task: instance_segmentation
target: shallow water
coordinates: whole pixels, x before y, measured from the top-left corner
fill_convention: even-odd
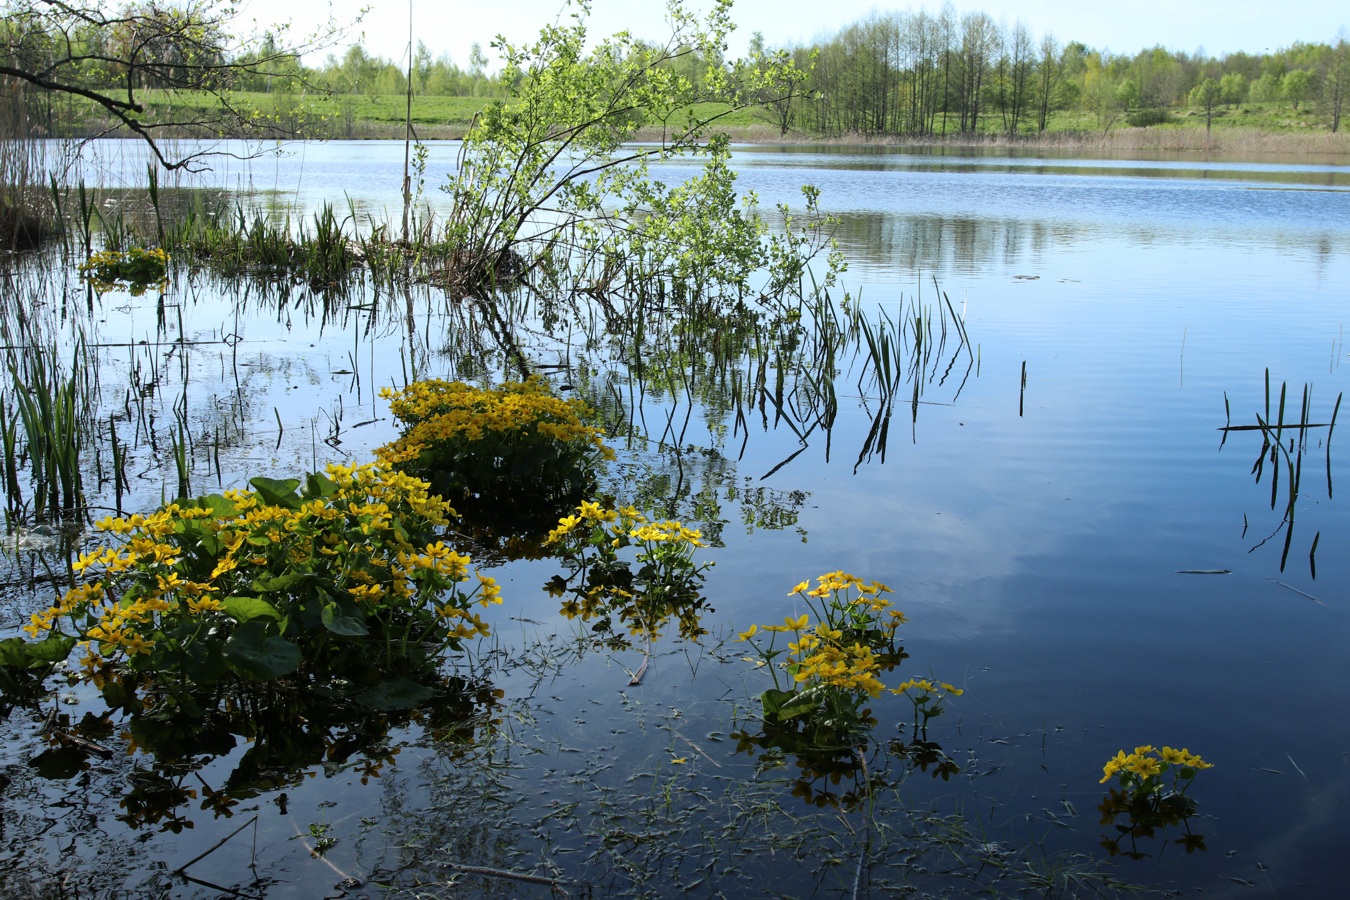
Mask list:
[[[1284,495],[1273,511],[1269,476],[1253,484],[1260,433],[1218,431],[1266,416],[1265,383],[1290,385],[1288,421],[1309,384],[1313,422],[1327,422],[1348,379],[1342,327],[1350,294],[1350,170],[1346,166],[1151,160],[1131,162],[742,147],[734,161],[763,203],[794,202],[802,180],[817,184],[851,263],[845,286],[861,305],[894,315],[945,292],[971,339],[968,353],[948,343],[924,372],[921,404],[897,398],[884,453],[862,454],[877,407],[876,389],[856,369],[837,378],[840,416],[832,432],[801,440],[770,413],[741,426],[720,410],[654,389],[633,392],[632,429],[610,478],[618,491],[656,472],[691,483],[704,529],[721,537],[708,583],[711,636],[701,649],[664,637],[641,687],[626,687],[638,653],[569,655],[568,627],[541,586],[556,570],[546,562],[510,563],[497,571],[506,599],[495,626],[503,648],[536,648],[537,666],[495,671],[507,709],[499,739],[457,761],[415,727],[394,732],[405,747],[377,779],[333,763],[246,802],[228,819],[188,804],[191,832],[131,832],[108,817],[117,793],[89,774],[82,783],[38,779],[23,765],[35,750],[27,721],[11,721],[4,798],[6,856],[41,851],[50,861],[35,871],[79,870],[151,896],[210,892],[169,874],[258,814],[256,825],[188,870],[206,882],[242,886],[250,861],[270,880],[266,896],[314,896],[314,885],[393,872],[453,880],[443,861],[543,873],[606,893],[847,894],[854,880],[859,814],[813,813],[767,775],[759,782],[729,736],[764,686],[727,637],[795,611],[787,592],[797,582],[837,568],[890,584],[905,612],[909,675],[935,674],[966,689],[930,731],[964,771],[949,782],[918,773],[876,806],[871,884],[879,896],[899,882],[958,896],[964,888],[906,860],[923,843],[913,820],[962,812],[967,828],[1017,866],[1043,852],[1103,855],[1096,810],[1102,762],[1139,744],[1186,746],[1216,764],[1192,788],[1209,850],[1188,855],[1174,844],[1144,860],[1109,862],[1114,878],[1212,895],[1263,889],[1290,896],[1333,896],[1339,885],[1339,810],[1350,798],[1346,585],[1350,580],[1342,441],[1310,430],[1290,551],[1282,567]],[[68,338],[75,322],[98,337],[104,404],[122,406],[121,384],[150,382],[152,420],[118,428],[163,429],[181,395],[196,433],[232,435],[219,478],[208,459],[195,461],[195,491],[364,456],[395,433],[377,388],[415,376],[500,376],[504,356],[477,343],[474,314],[429,296],[357,296],[330,306],[260,288],[242,304],[205,278],[171,288],[161,331],[154,297],[104,296],[91,314],[50,313],[52,334]],[[360,210],[397,209],[401,144],[325,144],[219,175],[221,185],[277,192],[303,209],[348,195]],[[628,395],[628,371],[575,330],[537,342],[535,362],[611,375]],[[134,502],[153,507],[173,474],[162,457],[140,449]],[[339,837],[323,863],[308,856],[300,841],[315,822]],[[877,703],[881,739],[905,730],[903,699]],[[132,873],[104,871],[96,841],[132,855]],[[486,879],[475,890],[546,897],[548,888]],[[454,145],[432,146],[429,185],[453,164]],[[655,450],[670,420],[686,453]],[[211,781],[238,764],[239,751],[203,770]],[[23,803],[20,786],[50,798],[40,810]],[[135,761],[104,764],[113,785]],[[83,864],[56,862],[69,844]],[[7,609],[34,604],[7,591]],[[181,335],[193,349],[166,350]]]

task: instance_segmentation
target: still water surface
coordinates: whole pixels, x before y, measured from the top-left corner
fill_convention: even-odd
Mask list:
[[[964,816],[994,849],[1101,856],[1101,765],[1119,749],[1144,744],[1185,746],[1214,763],[1192,788],[1208,850],[1188,855],[1175,845],[1144,861],[1114,860],[1113,876],[1193,895],[1338,896],[1350,792],[1350,551],[1344,442],[1310,430],[1294,529],[1283,566],[1285,485],[1273,511],[1269,478],[1253,483],[1260,433],[1219,431],[1266,415],[1265,382],[1289,384],[1292,409],[1309,384],[1313,422],[1326,422],[1349,381],[1343,330],[1350,299],[1350,167],[1334,165],[933,155],[899,151],[741,147],[735,154],[741,185],[766,204],[798,202],[801,182],[816,184],[851,265],[844,284],[856,302],[891,315],[946,294],[972,342],[950,377],[928,372],[916,414],[902,396],[883,452],[860,458],[877,405],[857,373],[838,379],[840,416],[831,434],[799,439],[770,415],[737,429],[722,413],[655,393],[640,408],[646,424],[687,421],[679,437],[706,528],[721,531],[708,584],[713,650],[701,652],[666,637],[641,687],[626,687],[635,656],[592,654],[546,677],[520,667],[494,676],[508,698],[530,696],[512,715],[492,776],[413,746],[367,785],[341,765],[259,797],[255,859],[277,879],[267,896],[305,896],[340,877],[300,851],[293,823],[333,822],[339,841],[326,859],[345,874],[397,867],[399,858],[442,855],[460,862],[541,871],[614,892],[726,891],[729,896],[845,894],[853,883],[852,850],[833,876],[819,850],[772,849],[784,823],[765,820],[746,845],[771,849],[641,876],[621,867],[639,852],[621,840],[597,854],[635,796],[655,810],[672,785],[715,798],[675,840],[719,833],[752,766],[726,737],[763,685],[726,637],[795,611],[787,592],[797,582],[837,568],[891,585],[905,614],[910,676],[933,673],[966,689],[931,733],[963,770],[948,783],[917,774],[875,816],[897,822],[903,807]],[[404,333],[320,327],[297,312],[231,323],[226,307],[203,296],[181,299],[187,334],[240,333],[252,420],[260,432],[275,410],[296,424],[285,448],[261,438],[239,468],[360,458],[394,434],[374,388],[402,381],[414,340]],[[271,191],[305,209],[324,201],[397,217],[401,143],[323,144],[213,175],[221,186]],[[511,563],[498,572],[506,599],[495,628],[507,648],[569,633],[541,586],[555,571],[545,563]],[[161,833],[135,852],[175,869],[238,827],[198,810],[191,842]],[[474,375],[425,318],[422,376]],[[616,483],[652,468],[650,444],[621,445]],[[239,883],[248,852],[198,863],[214,883]],[[432,145],[426,201],[454,162],[455,145]],[[149,331],[152,307],[128,302],[122,327],[134,341]],[[908,721],[900,700],[877,704],[883,740]],[[896,864],[874,873],[874,885],[912,883],[925,890],[923,876]],[[615,365],[598,349],[565,359],[575,369]],[[775,528],[753,520],[749,496],[778,510]],[[335,445],[321,441],[342,407],[347,427]],[[546,889],[497,885],[503,896],[547,896]],[[224,363],[196,379],[225,379]]]

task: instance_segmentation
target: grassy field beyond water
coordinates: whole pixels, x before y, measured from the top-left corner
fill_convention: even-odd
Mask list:
[[[1106,120],[1078,111],[1055,112],[1045,132],[1024,131],[1009,135],[997,115],[986,117],[977,133],[956,133],[954,124],[949,133],[923,137],[866,134],[822,135],[798,126],[783,133],[763,109],[731,111],[717,121],[717,128],[739,142],[831,142],[853,144],[902,144],[929,143],[953,146],[1010,146],[1092,150],[1098,152],[1203,152],[1224,154],[1350,156],[1350,140],[1342,133],[1331,133],[1319,112],[1306,106],[1296,110],[1282,103],[1249,103],[1217,110],[1207,130],[1203,110],[1192,108],[1169,109],[1165,123],[1144,127],[1130,127],[1124,114]],[[405,137],[408,101],[404,95],[351,94],[337,95],[238,92],[232,96],[237,107],[254,111],[260,120],[272,120],[280,131],[311,139],[388,139]],[[475,116],[493,97],[414,96],[410,119],[414,138],[421,140],[459,139],[465,135]],[[210,95],[145,91],[149,117],[190,110],[205,111]],[[90,110],[69,110],[70,132],[78,136],[104,132],[106,125]],[[701,117],[716,113],[717,104],[701,104],[696,111]],[[646,139],[659,140],[663,134],[657,126],[641,134]]]

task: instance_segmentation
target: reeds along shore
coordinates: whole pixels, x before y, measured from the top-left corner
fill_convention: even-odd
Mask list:
[[[1344,133],[1278,133],[1246,128],[1214,129],[1208,134],[1200,127],[1113,128],[1106,131],[1062,131],[1031,135],[981,134],[955,134],[937,137],[913,136],[876,136],[859,134],[825,137],[792,130],[783,135],[778,127],[767,124],[721,128],[736,143],[785,144],[817,144],[847,146],[921,146],[963,148],[995,148],[1042,149],[1054,151],[1075,150],[1097,154],[1149,152],[1203,153],[1242,156],[1305,156],[1350,158],[1350,138]],[[357,124],[350,133],[351,139],[403,139],[404,126],[370,122]],[[422,140],[454,140],[463,138],[467,125],[417,126],[417,137]],[[637,136],[642,141],[660,141],[663,136],[660,129],[642,129]]]
[[[1096,154],[1150,152],[1199,153],[1247,156],[1350,158],[1350,137],[1345,133],[1279,133],[1250,128],[1217,128],[1208,133],[1203,128],[1190,126],[1118,127],[1103,131],[1058,131],[1031,135],[983,134],[954,134],[943,136],[878,136],[859,134],[828,137],[792,130],[783,135],[778,127],[767,124],[720,128],[736,143],[975,148],[999,148],[1058,151],[1073,150]],[[357,123],[350,132],[351,139],[403,139],[404,126],[372,122]],[[455,125],[431,126],[417,126],[417,137],[422,140],[456,140],[462,138],[468,126]],[[653,128],[640,130],[636,138],[642,141],[661,141],[663,131]]]
[[[726,128],[734,141],[752,143],[786,143],[870,146],[1036,149],[1055,151],[1074,150],[1097,154],[1151,152],[1218,154],[1236,156],[1281,156],[1350,157],[1350,138],[1344,133],[1301,134],[1266,132],[1255,129],[1216,129],[1207,135],[1203,129],[1190,127],[1117,128],[1107,131],[1069,131],[1013,136],[1002,134],[953,135],[930,137],[849,135],[827,138],[796,132],[780,135],[775,127]],[[660,139],[655,133],[650,139]]]

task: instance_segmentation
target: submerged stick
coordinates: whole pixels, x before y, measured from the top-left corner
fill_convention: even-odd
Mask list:
[[[544,876],[538,876],[481,866],[455,863],[443,863],[445,867],[459,872],[487,877],[499,878],[533,884],[546,885],[556,891],[562,891],[562,886],[557,880]]]
[[[1292,591],[1322,606],[1327,606],[1329,605],[1314,596],[1276,579],[1275,583],[1280,586]]]
[[[174,870],[174,874],[184,874],[186,869],[217,850],[235,836],[257,820],[258,817],[256,813],[253,817],[246,821],[228,835],[221,839],[208,849]]]

